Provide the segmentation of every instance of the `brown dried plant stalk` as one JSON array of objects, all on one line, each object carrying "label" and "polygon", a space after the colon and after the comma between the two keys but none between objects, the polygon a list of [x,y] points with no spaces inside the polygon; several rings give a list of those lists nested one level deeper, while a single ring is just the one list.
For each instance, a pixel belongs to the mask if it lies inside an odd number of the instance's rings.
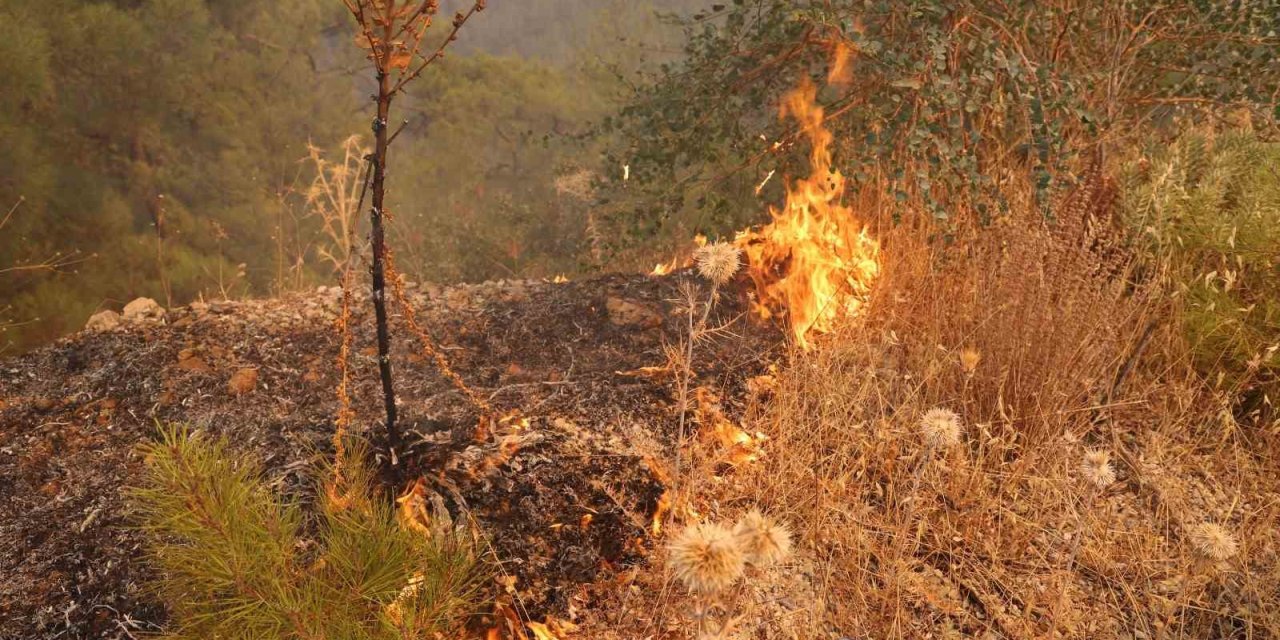
[{"label": "brown dried plant stalk", "polygon": [[347,431],[355,414],[352,408],[349,390],[349,368],[348,363],[352,340],[350,322],[351,316],[350,267],[343,271],[341,306],[337,326],[341,338],[337,364],[339,372],[339,383],[336,391],[339,407],[336,418],[333,440],[335,455],[331,477],[325,489],[336,504],[343,504],[340,498],[349,489],[345,480],[346,448]]},{"label": "brown dried plant stalk", "polygon": [[349,241],[357,226],[367,179],[365,170],[370,149],[363,146],[361,137],[353,134],[341,144],[342,160],[333,161],[326,158],[322,149],[309,143],[307,160],[314,169],[315,175],[305,195],[306,215],[319,219],[326,244],[316,247],[317,254],[337,272],[342,272],[352,259],[354,248]]},{"label": "brown dried plant stalk", "polygon": [[[692,282],[685,282],[681,284],[679,303],[683,309],[686,321],[685,334],[678,345],[678,350],[668,349],[669,366],[673,368],[677,376],[678,436],[676,449],[675,478],[680,481],[683,466],[693,379],[696,375],[694,368],[694,346],[722,329],[708,326],[710,315],[719,297],[720,287],[731,281],[741,268],[741,251],[731,243],[717,242],[700,247],[693,255],[698,274],[712,286],[704,301],[698,286]],[[692,492],[693,468],[689,468],[689,477],[682,488],[686,495]]]},{"label": "brown dried plant stalk", "polygon": [[393,252],[387,250],[385,265],[395,299],[400,308],[404,320],[421,344],[424,355],[434,361],[439,370],[468,400],[481,414],[482,418],[494,416],[493,407],[470,387],[453,368],[433,338],[418,322],[416,312],[405,296],[403,278],[395,268]]}]

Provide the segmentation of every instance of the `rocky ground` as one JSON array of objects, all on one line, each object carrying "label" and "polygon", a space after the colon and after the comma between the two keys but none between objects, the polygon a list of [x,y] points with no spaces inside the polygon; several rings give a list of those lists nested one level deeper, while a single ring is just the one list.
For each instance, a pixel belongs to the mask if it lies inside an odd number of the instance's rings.
[{"label": "rocky ground", "polygon": [[[133,526],[123,489],[136,482],[142,464],[135,445],[155,436],[158,423],[180,423],[229,438],[248,454],[263,458],[277,487],[302,501],[311,495],[314,474],[328,454],[336,409],[339,289],[323,288],[275,300],[209,302],[169,310],[138,300],[121,315],[101,314],[83,332],[0,365],[0,639],[129,638],[163,629],[166,613],[144,590],[150,573],[141,559],[143,537]],[[447,497],[451,509],[469,508],[503,564],[512,596],[528,619],[565,618],[590,607],[619,573],[643,564],[652,545],[650,525],[664,492],[677,421],[670,381],[638,370],[667,362],[662,346],[678,341],[685,321],[677,302],[686,273],[667,277],[617,276],[567,283],[516,281],[457,287],[412,286],[408,293],[423,325],[428,326],[463,379],[498,410],[520,409],[529,426],[476,433],[477,413],[419,351],[416,339],[398,322],[394,353],[402,419],[413,443],[403,462]],[[712,322],[730,324],[697,352],[700,384],[716,388],[726,413],[739,412],[749,377],[761,371],[780,339],[775,331],[745,326],[745,295],[731,291],[723,295]],[[357,297],[352,369],[357,428],[377,432],[381,409],[368,297]]]}]

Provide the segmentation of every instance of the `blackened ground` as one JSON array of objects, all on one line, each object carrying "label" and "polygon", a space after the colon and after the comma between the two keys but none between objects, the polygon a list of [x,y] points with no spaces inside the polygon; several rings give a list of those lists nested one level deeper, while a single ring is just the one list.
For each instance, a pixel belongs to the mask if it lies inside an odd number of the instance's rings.
[{"label": "blackened ground", "polygon": [[[311,499],[314,475],[329,451],[335,410],[338,290],[331,288],[275,300],[213,303],[168,311],[161,319],[128,322],[108,331],[79,334],[22,357],[0,361],[0,638],[123,638],[164,627],[165,611],[145,591],[151,574],[142,558],[144,537],[133,527],[123,489],[137,482],[142,464],[136,445],[155,436],[157,423],[180,423],[230,439],[247,453],[263,459],[276,486],[300,501]],[[477,437],[477,413],[422,356],[403,322],[396,325],[394,359],[403,422],[413,443],[403,462],[414,476],[423,475],[456,515],[465,504],[513,576],[520,603],[532,618],[563,613],[571,598],[580,607],[590,584],[646,559],[649,524],[664,489],[662,469],[670,462],[677,420],[670,379],[627,373],[666,362],[663,345],[679,341],[686,320],[678,303],[680,284],[694,279],[686,273],[668,277],[611,276],[571,283],[503,282],[446,288],[413,286],[409,296],[463,378],[500,410],[520,409],[529,426],[501,425]],[[779,340],[777,331],[747,323],[745,295],[731,286],[717,305],[712,324],[730,324],[695,355],[700,384],[715,385],[732,413],[749,376],[759,373]],[[376,437],[381,407],[367,298],[357,299],[353,386],[358,425]]]}]

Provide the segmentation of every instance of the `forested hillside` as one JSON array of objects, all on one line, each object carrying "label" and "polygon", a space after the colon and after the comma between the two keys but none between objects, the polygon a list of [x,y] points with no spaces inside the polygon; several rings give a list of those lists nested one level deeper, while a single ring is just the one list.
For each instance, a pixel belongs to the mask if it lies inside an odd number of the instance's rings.
[{"label": "forested hillside", "polygon": [[[3,0],[0,5],[0,216],[10,213],[0,232],[0,349],[12,351],[78,329],[92,312],[144,295],[165,302],[273,293],[332,281],[332,264],[319,256],[335,248],[311,196],[318,171],[308,147],[323,157],[341,159],[343,141],[356,134],[370,140],[365,88],[373,81],[363,73],[341,3],[324,0]],[[397,181],[390,201],[403,222],[392,230],[406,269],[436,280],[479,279],[514,274],[547,275],[579,269],[585,235],[583,192],[594,164],[591,123],[617,106],[628,88],[627,77],[678,47],[656,12],[694,3],[496,1],[459,42],[458,53],[448,58],[449,80],[427,78],[402,103],[408,125],[395,149]]]}]

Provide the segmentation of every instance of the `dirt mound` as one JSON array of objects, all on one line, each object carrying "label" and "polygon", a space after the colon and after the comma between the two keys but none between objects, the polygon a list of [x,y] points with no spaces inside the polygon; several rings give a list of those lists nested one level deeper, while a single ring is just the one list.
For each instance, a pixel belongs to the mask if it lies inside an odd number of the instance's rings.
[{"label": "dirt mound", "polygon": [[[314,494],[311,478],[329,452],[336,403],[339,290],[323,288],[277,300],[208,303],[109,323],[0,365],[0,584],[0,638],[125,638],[163,626],[165,611],[145,593],[148,569],[140,560],[142,535],[132,528],[122,489],[136,482],[141,465],[135,445],[154,436],[157,423],[181,423],[230,438],[238,447],[265,460],[276,487],[304,502]],[[662,461],[670,459],[677,419],[667,381],[628,372],[665,362],[662,346],[679,338],[678,286],[687,273],[669,277],[615,276],[570,283],[517,281],[445,288],[411,287],[412,302],[463,378],[498,409],[521,409],[529,424],[478,434],[471,405],[423,358],[407,330],[396,332],[394,359],[403,423],[413,441],[404,463],[429,481],[451,510],[470,509],[515,583],[518,604],[533,618],[591,605],[591,584],[646,558],[651,520],[664,491]],[[729,412],[780,338],[776,331],[722,331],[696,354],[700,379],[721,389]],[[375,433],[381,416],[371,317],[358,298],[352,370],[356,424]],[[728,292],[716,307],[717,321],[744,324],[745,295]]]}]

